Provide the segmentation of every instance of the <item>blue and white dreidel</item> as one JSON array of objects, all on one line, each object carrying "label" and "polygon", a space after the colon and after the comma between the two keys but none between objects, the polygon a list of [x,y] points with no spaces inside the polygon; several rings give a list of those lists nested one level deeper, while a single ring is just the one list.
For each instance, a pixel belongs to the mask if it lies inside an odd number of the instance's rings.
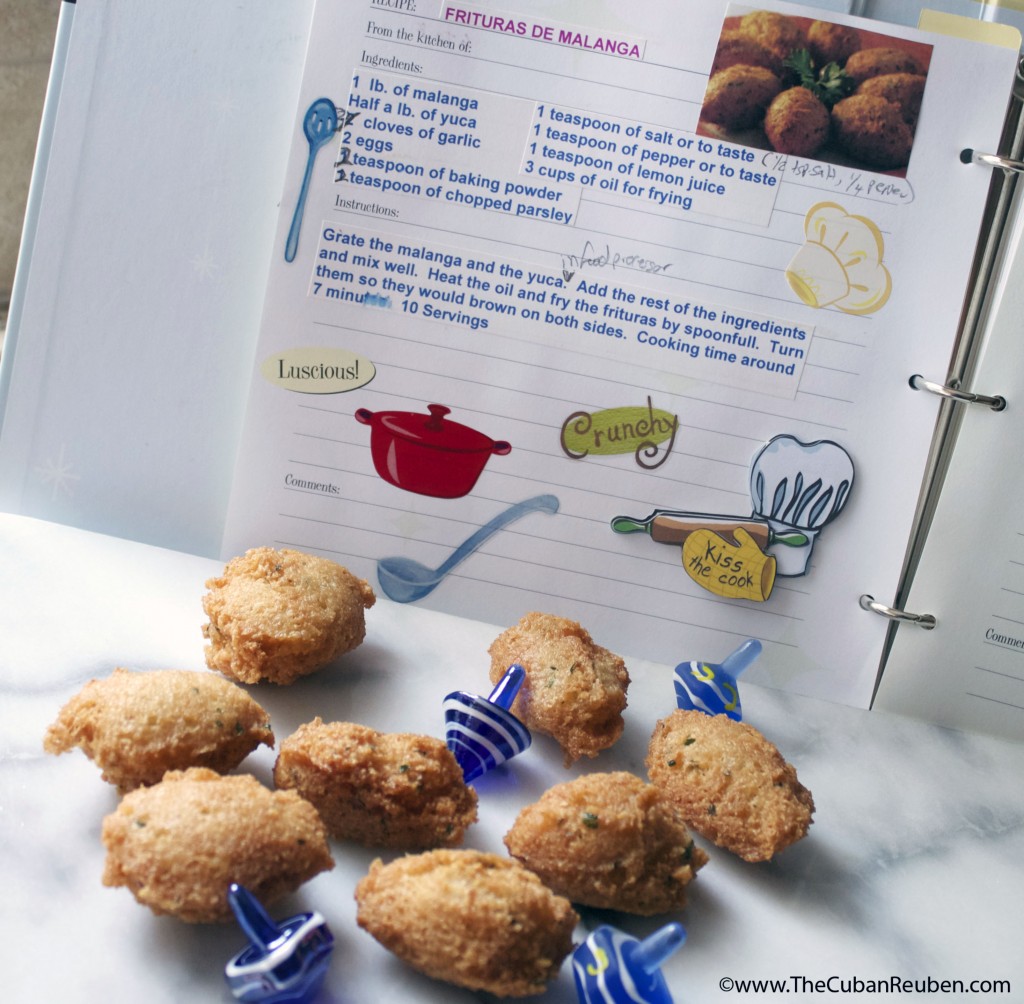
[{"label": "blue and white dreidel", "polygon": [[525,678],[525,670],[519,664],[512,664],[487,698],[459,691],[448,694],[443,703],[446,727],[446,744],[456,758],[463,772],[467,784],[522,752],[530,746],[532,738],[528,728],[509,711]]},{"label": "blue and white dreidel", "polygon": [[710,715],[724,714],[736,721],[743,720],[737,678],[761,653],[762,645],[758,640],[747,639],[720,664],[711,664],[699,661],[693,661],[677,665],[674,672],[674,685],[678,709],[697,710]]},{"label": "blue and white dreidel", "polygon": [[659,929],[641,942],[606,924],[597,928],[573,953],[572,966],[579,1004],[672,1004],[673,1000],[661,970],[662,964],[686,941],[686,931],[682,924],[674,922]]},{"label": "blue and white dreidel", "polygon": [[238,922],[251,943],[231,959],[225,967],[225,977],[234,997],[240,1001],[270,1004],[311,1004],[322,986],[333,949],[333,937],[322,915],[317,911],[299,914],[277,923],[271,919],[255,896],[243,886],[233,882],[228,889],[228,900]]}]

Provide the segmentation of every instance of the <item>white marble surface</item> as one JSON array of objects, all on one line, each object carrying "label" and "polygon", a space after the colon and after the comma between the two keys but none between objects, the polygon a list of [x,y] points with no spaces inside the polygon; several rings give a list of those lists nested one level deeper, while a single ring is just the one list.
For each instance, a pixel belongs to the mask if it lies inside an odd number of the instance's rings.
[{"label": "white marble surface", "polygon": [[[1024,746],[769,691],[748,683],[743,686],[744,716],[776,743],[814,793],[818,811],[810,835],[769,864],[749,865],[702,842],[711,855],[682,914],[647,920],[583,910],[578,936],[604,921],[641,936],[671,918],[686,924],[689,940],[664,969],[677,1004],[785,998],[808,1001],[952,1000],[969,1002],[1024,999],[1021,904],[1024,900]],[[4,1001],[231,1002],[223,980],[223,964],[245,942],[236,926],[194,926],[151,914],[125,890],[102,887],[101,820],[116,807],[117,795],[80,751],[56,758],[42,753],[41,737],[61,706],[83,683],[120,665],[135,669],[203,667],[200,599],[217,562],[13,516],[0,515],[0,918]],[[487,692],[487,647],[499,629],[380,600],[368,614],[368,639],[335,667],[288,688],[250,688],[269,712],[279,741],[312,716],[360,721],[381,729],[443,735],[440,700],[451,689]],[[354,924],[353,888],[376,854],[335,841],[336,866],[271,911],[277,916],[315,907],[325,914],[337,939],[323,1004],[442,1003],[492,999],[433,982],[407,969]],[[576,771],[627,769],[640,773],[653,722],[672,708],[671,667],[626,659],[633,679],[624,737],[614,749],[567,773],[552,742],[543,737],[511,765],[479,782],[480,820],[467,836],[467,845],[504,853],[501,839],[521,806]],[[853,983],[896,978],[915,980],[1010,981],[1002,992],[871,992]],[[569,965],[538,1002],[575,1004]],[[269,783],[274,752],[262,749],[240,767]],[[727,979],[782,981],[776,993],[721,989]],[[680,660],[726,654],[680,652]]]}]

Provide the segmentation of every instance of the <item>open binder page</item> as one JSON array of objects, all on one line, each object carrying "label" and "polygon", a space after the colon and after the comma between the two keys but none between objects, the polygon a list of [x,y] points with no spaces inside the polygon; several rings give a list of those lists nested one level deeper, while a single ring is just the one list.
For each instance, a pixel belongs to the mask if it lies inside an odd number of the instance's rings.
[{"label": "open binder page", "polygon": [[1020,504],[1024,491],[1020,446],[1024,439],[1024,369],[1021,365],[1020,319],[1024,314],[1024,224],[1018,208],[1008,258],[973,384],[978,393],[1003,396],[1008,404],[1000,412],[979,404],[964,405],[966,412],[926,544],[907,600],[907,610],[929,613],[937,619],[935,629],[926,631],[912,625],[900,626],[888,658],[874,706],[903,712],[955,727],[1018,739],[1024,738],[1024,516]]},{"label": "open binder page", "polygon": [[[292,148],[224,551],[271,543],[326,553],[370,581],[378,594],[505,626],[533,608],[578,619],[607,648],[664,662],[725,655],[747,636],[764,642],[751,680],[866,707],[870,700],[886,625],[857,606],[860,594],[895,589],[928,454],[935,405],[907,387],[909,373],[946,370],[990,177],[957,155],[998,141],[1017,58],[1014,51],[779,3],[772,11],[723,3],[551,4],[521,0],[504,5],[317,3]],[[910,79],[903,95],[849,94],[882,67]]]}]

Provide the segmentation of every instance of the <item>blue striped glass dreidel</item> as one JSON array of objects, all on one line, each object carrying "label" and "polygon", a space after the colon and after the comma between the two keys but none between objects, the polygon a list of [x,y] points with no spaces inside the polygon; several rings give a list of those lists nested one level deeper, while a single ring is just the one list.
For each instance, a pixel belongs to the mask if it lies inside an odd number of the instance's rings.
[{"label": "blue striped glass dreidel", "polygon": [[742,721],[742,712],[737,677],[761,654],[762,646],[758,640],[747,639],[718,665],[697,661],[681,663],[674,670],[674,685],[678,709],[697,710],[710,715],[724,714],[736,721]]},{"label": "blue striped glass dreidel", "polygon": [[611,926],[601,925],[573,952],[572,967],[579,1004],[673,1004],[673,999],[661,970],[661,965],[685,943],[686,931],[682,924],[675,921],[659,929],[642,941],[638,940]]},{"label": "blue striped glass dreidel", "polygon": [[267,1004],[310,1004],[321,989],[333,949],[333,937],[322,915],[316,911],[296,915],[278,923],[272,920],[255,896],[243,886],[233,882],[228,889],[228,901],[240,926],[250,940],[250,944],[232,958],[225,967],[225,978],[234,997],[240,1001]]},{"label": "blue striped glass dreidel", "polygon": [[512,664],[487,698],[459,691],[448,694],[443,703],[446,731],[446,744],[462,768],[464,780],[469,783],[527,749],[533,741],[529,729],[509,711],[525,678],[525,670],[519,664]]}]

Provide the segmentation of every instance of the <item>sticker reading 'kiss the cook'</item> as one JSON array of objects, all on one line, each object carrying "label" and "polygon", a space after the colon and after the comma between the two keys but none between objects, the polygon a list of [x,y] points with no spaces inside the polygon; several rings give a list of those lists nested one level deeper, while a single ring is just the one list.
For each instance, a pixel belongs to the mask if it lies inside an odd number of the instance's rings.
[{"label": "sticker reading 'kiss the cook'", "polygon": [[347,350],[327,347],[303,347],[285,350],[268,357],[261,365],[261,373],[268,381],[289,391],[312,394],[331,394],[348,392],[364,386],[374,378],[376,371],[372,362]]},{"label": "sticker reading 'kiss the cook'", "polygon": [[769,599],[777,576],[801,576],[807,573],[814,544],[821,531],[841,513],[849,498],[855,476],[852,460],[844,448],[828,439],[805,444],[791,435],[776,435],[753,459],[750,474],[750,489],[753,511],[749,517],[673,510],[657,510],[645,518],[617,515],[610,524],[616,533],[646,533],[656,542],[681,545],[681,561],[687,575],[701,587],[724,598],[763,601]]}]

